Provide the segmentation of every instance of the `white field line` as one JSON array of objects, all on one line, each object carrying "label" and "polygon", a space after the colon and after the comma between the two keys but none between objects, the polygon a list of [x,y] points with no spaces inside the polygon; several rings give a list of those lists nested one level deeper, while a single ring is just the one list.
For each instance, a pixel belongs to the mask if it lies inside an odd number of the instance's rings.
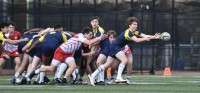
[{"label": "white field line", "polygon": [[160,77],[164,78],[175,77],[185,77],[183,76],[150,76],[152,75],[148,76],[144,76],[140,75],[142,76],[130,76],[133,77],[150,77],[154,78],[155,77],[160,78]]},{"label": "white field line", "polygon": [[181,82],[194,83],[199,83],[200,81],[171,81],[174,82]]},{"label": "white field line", "polygon": [[[43,87],[47,87],[49,86],[41,85],[2,85],[4,86],[0,86],[0,89],[22,89],[26,90],[33,89],[41,89],[41,90],[45,89],[45,90],[47,89]],[[48,88],[48,90],[52,90],[53,88],[53,90],[63,88],[67,89],[65,88],[71,87],[69,86],[54,86],[56,87],[52,87]],[[58,88],[59,87],[61,88]]]},{"label": "white field line", "polygon": [[154,83],[142,82],[138,83],[134,82],[131,84],[135,85],[133,84],[141,85],[139,84],[144,85],[157,85],[160,84],[158,85],[163,84],[172,84],[170,83]]}]

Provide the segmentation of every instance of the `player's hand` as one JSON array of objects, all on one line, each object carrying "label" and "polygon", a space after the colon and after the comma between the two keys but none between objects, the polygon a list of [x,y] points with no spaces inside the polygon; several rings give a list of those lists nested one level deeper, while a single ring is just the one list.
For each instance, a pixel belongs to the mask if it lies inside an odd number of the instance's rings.
[{"label": "player's hand", "polygon": [[89,57],[94,56],[95,52],[93,51],[92,50],[89,54]]},{"label": "player's hand", "polygon": [[156,33],[154,36],[155,39],[160,39],[161,37],[161,33]]},{"label": "player's hand", "polygon": [[100,40],[103,40],[108,36],[102,33],[100,37]]}]

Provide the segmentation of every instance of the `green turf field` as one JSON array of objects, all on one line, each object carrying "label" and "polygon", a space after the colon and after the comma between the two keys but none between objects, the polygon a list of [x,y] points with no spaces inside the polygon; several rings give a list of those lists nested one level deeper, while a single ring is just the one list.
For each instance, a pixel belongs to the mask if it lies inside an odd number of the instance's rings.
[{"label": "green turf field", "polygon": [[200,75],[178,75],[168,76],[148,75],[134,75],[136,76],[132,76],[132,81],[136,82],[135,84],[129,85],[121,85],[117,84],[109,85],[96,85],[95,87],[90,85],[74,85],[67,86],[47,85],[9,85],[11,76],[0,76],[0,93],[200,93]]}]

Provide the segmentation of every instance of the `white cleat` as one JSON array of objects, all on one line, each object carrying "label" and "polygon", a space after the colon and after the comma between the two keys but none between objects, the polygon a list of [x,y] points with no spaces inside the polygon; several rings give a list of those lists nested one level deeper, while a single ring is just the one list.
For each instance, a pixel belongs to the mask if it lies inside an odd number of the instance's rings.
[{"label": "white cleat", "polygon": [[116,78],[115,83],[126,83],[127,81],[128,80],[121,79],[117,79]]},{"label": "white cleat", "polygon": [[95,86],[93,77],[90,76],[92,75],[88,75],[88,77],[90,81],[91,85]]},{"label": "white cleat", "polygon": [[20,84],[21,81],[18,77],[15,82],[15,83]]}]

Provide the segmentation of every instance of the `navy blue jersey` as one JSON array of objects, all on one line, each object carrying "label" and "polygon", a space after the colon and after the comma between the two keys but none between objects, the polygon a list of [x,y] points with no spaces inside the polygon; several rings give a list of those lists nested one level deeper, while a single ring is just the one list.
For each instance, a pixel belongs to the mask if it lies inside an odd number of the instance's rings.
[{"label": "navy blue jersey", "polygon": [[[110,42],[109,38],[105,38],[104,40],[100,41],[100,43],[99,44],[101,49],[109,48],[110,44]],[[94,37],[100,37],[101,33],[105,33],[103,34],[107,33],[103,30],[104,29],[99,26],[98,28],[93,30],[94,34]]]},{"label": "navy blue jersey", "polygon": [[141,33],[138,31],[131,32],[128,28],[127,30],[123,32],[117,37],[115,41],[113,41],[113,44],[115,44],[121,47],[125,47],[124,46],[132,41],[132,37],[135,36],[139,36]]},{"label": "navy blue jersey", "polygon": [[[20,54],[23,53],[22,49],[28,42],[29,41],[25,41],[18,44],[18,51]],[[23,40],[25,38],[29,38],[27,39],[31,40],[33,36],[39,34],[37,33],[28,33],[22,36]]]}]

